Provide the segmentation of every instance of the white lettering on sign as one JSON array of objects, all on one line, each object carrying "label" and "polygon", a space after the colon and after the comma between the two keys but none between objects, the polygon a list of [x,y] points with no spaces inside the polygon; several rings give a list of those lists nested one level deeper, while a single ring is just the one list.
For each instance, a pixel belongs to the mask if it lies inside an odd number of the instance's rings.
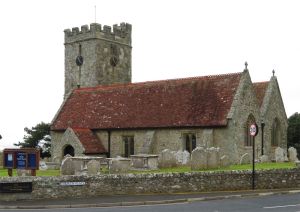
[{"label": "white lettering on sign", "polygon": [[81,186],[86,185],[86,182],[60,182],[60,185],[63,186]]}]

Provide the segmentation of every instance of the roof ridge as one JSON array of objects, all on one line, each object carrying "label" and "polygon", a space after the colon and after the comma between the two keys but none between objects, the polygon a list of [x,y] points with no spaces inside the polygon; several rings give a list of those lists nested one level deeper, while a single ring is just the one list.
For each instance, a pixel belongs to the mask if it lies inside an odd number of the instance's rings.
[{"label": "roof ridge", "polygon": [[150,85],[163,83],[180,81],[181,82],[200,79],[208,79],[224,77],[235,76],[241,75],[244,72],[237,72],[233,73],[220,74],[212,75],[198,76],[182,78],[167,79],[148,81],[141,82],[127,83],[120,83],[109,85],[100,85],[92,87],[87,87],[74,89],[74,91],[91,91],[103,89],[115,88],[140,85]]},{"label": "roof ridge", "polygon": [[259,82],[253,82],[253,84],[263,84],[271,82],[269,81],[263,81]]}]

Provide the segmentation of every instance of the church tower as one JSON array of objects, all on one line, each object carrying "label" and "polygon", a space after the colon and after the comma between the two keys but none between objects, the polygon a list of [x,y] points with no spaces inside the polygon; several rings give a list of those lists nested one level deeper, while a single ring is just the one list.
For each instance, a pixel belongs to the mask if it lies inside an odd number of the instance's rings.
[{"label": "church tower", "polygon": [[118,83],[131,83],[131,25],[127,23],[122,23],[119,25],[113,25],[113,29],[109,26],[102,26],[94,22],[93,24],[81,26],[81,30],[77,27],[64,30],[65,36],[65,96],[75,88],[80,87],[91,87],[99,85],[108,85]]}]

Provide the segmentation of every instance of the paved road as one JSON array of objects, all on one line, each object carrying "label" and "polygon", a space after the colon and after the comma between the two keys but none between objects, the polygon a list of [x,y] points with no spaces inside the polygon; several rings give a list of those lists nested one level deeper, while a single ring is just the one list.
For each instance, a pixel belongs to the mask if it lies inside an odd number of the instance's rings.
[{"label": "paved road", "polygon": [[[88,212],[112,212],[116,211],[121,212],[157,212],[161,211],[168,212],[192,212],[196,211],[203,212],[266,212],[300,212],[300,193],[291,194],[263,196],[251,197],[237,198],[217,200],[204,201],[186,202],[169,204],[159,205],[135,206],[124,206],[105,208],[77,208],[43,209],[31,209],[26,211],[41,212],[77,212],[81,211]],[[2,211],[6,211],[15,212],[20,211],[24,212],[24,209],[17,210],[13,210],[3,209]]]}]

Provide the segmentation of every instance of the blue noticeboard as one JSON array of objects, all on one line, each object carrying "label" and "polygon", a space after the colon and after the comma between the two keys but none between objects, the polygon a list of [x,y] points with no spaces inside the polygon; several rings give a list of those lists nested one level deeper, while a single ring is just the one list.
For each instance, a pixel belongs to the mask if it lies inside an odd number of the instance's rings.
[{"label": "blue noticeboard", "polygon": [[5,167],[9,168],[13,168],[13,154],[12,153],[8,153],[4,155],[5,157]]},{"label": "blue noticeboard", "polygon": [[17,152],[16,157],[17,164],[15,165],[17,165],[17,169],[26,169],[26,160],[27,162],[26,157],[26,153],[22,152]]},{"label": "blue noticeboard", "polygon": [[28,154],[27,167],[33,169],[37,169],[36,156],[36,154],[34,153],[32,154]]},{"label": "blue noticeboard", "polygon": [[38,149],[32,148],[22,148],[20,149],[4,149],[3,152],[3,167],[9,169],[25,169],[38,170],[39,168],[40,152]]}]

